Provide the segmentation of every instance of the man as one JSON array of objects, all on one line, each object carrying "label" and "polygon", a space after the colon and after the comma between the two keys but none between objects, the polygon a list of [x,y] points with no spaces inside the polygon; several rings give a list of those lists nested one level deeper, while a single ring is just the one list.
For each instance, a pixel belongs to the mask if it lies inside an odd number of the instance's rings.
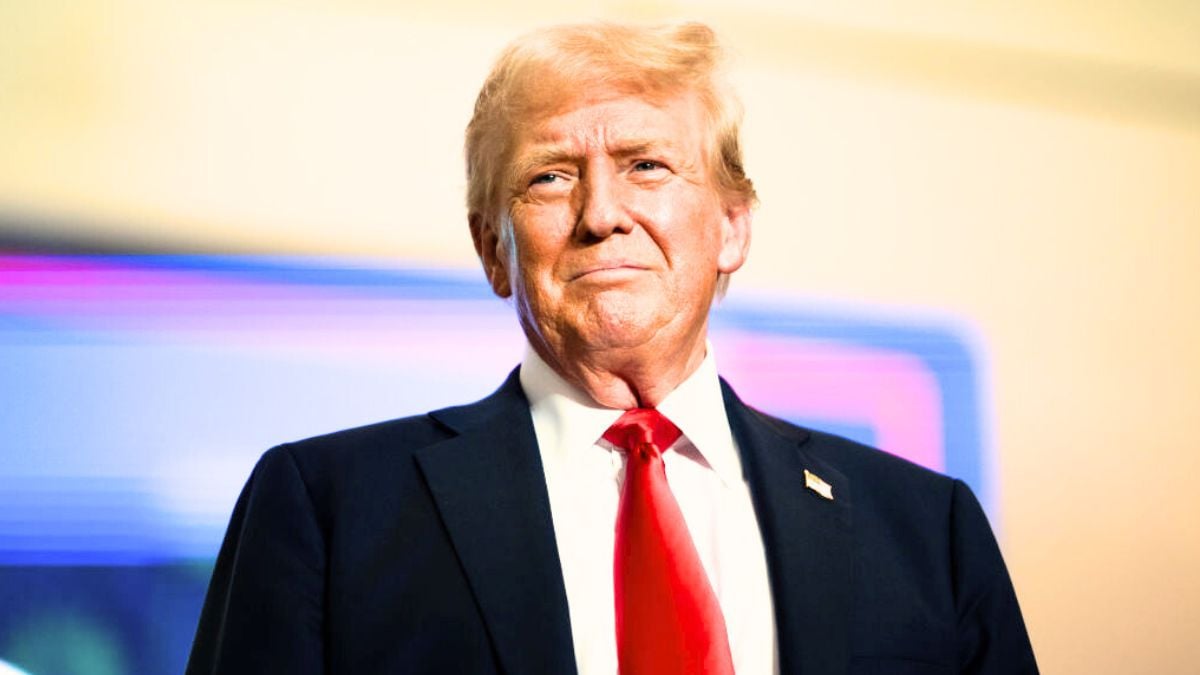
[{"label": "man", "polygon": [[1028,673],[1037,671],[1012,587],[982,511],[965,485],[848,441],[793,426],[747,408],[719,378],[706,335],[709,306],[748,252],[754,191],[741,166],[736,103],[718,77],[718,49],[711,31],[697,23],[651,29],[600,24],[551,28],[526,37],[506,50],[482,89],[467,136],[469,227],[487,278],[498,296],[512,299],[529,346],[525,360],[496,393],[480,402],[277,447],[264,455],[239,500],[216,566],[188,673],[773,673]]}]

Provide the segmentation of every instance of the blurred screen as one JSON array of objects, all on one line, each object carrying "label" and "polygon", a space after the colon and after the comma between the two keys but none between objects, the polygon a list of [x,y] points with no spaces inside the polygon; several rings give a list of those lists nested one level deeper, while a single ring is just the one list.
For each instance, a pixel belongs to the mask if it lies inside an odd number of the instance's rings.
[{"label": "blurred screen", "polygon": [[[494,297],[479,273],[337,259],[231,256],[79,256],[7,255],[0,258],[0,423],[5,432],[0,504],[0,658],[70,672],[69,658],[85,659],[88,672],[178,672],[183,665],[214,558],[236,495],[260,453],[276,443],[478,399],[493,390],[519,361],[525,344],[510,306]],[[720,305],[713,317],[712,333],[719,369],[743,398],[756,407],[809,426],[834,431],[965,479],[990,507],[976,362],[964,338],[949,327],[911,317],[885,319],[748,297]]]}]

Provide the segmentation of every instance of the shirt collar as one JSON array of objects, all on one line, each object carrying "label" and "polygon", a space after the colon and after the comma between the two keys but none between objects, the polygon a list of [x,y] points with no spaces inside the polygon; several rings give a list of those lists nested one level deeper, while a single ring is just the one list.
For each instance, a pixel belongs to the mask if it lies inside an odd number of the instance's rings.
[{"label": "shirt collar", "polygon": [[591,448],[609,427],[619,418],[623,411],[600,406],[584,392],[561,377],[527,344],[519,375],[520,383],[529,402],[537,439],[546,469],[551,470],[566,460],[570,452]]},{"label": "shirt collar", "polygon": [[[520,372],[520,382],[530,404],[535,430],[544,460],[561,461],[569,452],[591,448],[624,411],[601,406],[584,392],[562,378],[528,345]],[[706,354],[699,367],[660,403],[658,410],[674,423],[726,485],[735,486],[743,483],[740,460],[730,431],[711,343],[706,343]]]}]

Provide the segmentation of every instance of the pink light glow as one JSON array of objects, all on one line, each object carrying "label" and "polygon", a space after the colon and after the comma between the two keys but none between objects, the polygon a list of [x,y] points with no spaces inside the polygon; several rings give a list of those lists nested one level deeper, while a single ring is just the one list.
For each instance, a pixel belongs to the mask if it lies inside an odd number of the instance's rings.
[{"label": "pink light glow", "polygon": [[873,428],[877,444],[884,450],[935,470],[945,469],[940,392],[934,375],[920,360],[904,353],[784,336],[765,336],[730,330],[713,339],[721,346],[718,356],[720,368],[743,397],[779,414],[796,414]]},{"label": "pink light glow", "polygon": [[[510,312],[497,300],[436,300],[363,296],[363,288],[295,284],[194,270],[141,267],[129,261],[65,257],[0,255],[0,310],[39,318],[55,326],[161,341],[200,344],[219,349],[262,353],[272,358],[321,354],[343,361],[368,363],[407,361],[414,370],[481,372],[494,368],[497,352],[518,356],[522,341]],[[714,336],[721,368],[746,399],[773,411],[871,428],[880,448],[940,471],[945,465],[940,393],[936,378],[921,360],[908,354],[857,345],[728,330]]]},{"label": "pink light glow", "polygon": [[282,300],[327,297],[332,294],[326,289],[224,277],[202,270],[175,270],[152,267],[138,267],[127,262],[76,257],[0,256],[0,303],[21,303],[30,309],[43,308],[48,313],[58,313],[60,303],[70,305],[72,313],[109,312],[114,303],[133,302],[257,299]]}]

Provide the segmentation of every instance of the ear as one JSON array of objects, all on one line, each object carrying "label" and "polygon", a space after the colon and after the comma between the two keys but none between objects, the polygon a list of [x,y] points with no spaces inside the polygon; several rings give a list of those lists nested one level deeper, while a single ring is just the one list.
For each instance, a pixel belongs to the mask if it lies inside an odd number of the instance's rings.
[{"label": "ear", "polygon": [[731,274],[740,268],[747,258],[751,236],[751,227],[753,215],[750,203],[744,199],[726,204],[721,226],[721,246],[717,261],[718,272],[725,274]]},{"label": "ear", "polygon": [[508,254],[503,249],[503,241],[498,229],[498,225],[493,218],[486,218],[480,213],[472,213],[468,215],[469,226],[475,249],[483,267],[486,276],[495,294],[502,298],[509,298],[512,293],[508,268]]}]

